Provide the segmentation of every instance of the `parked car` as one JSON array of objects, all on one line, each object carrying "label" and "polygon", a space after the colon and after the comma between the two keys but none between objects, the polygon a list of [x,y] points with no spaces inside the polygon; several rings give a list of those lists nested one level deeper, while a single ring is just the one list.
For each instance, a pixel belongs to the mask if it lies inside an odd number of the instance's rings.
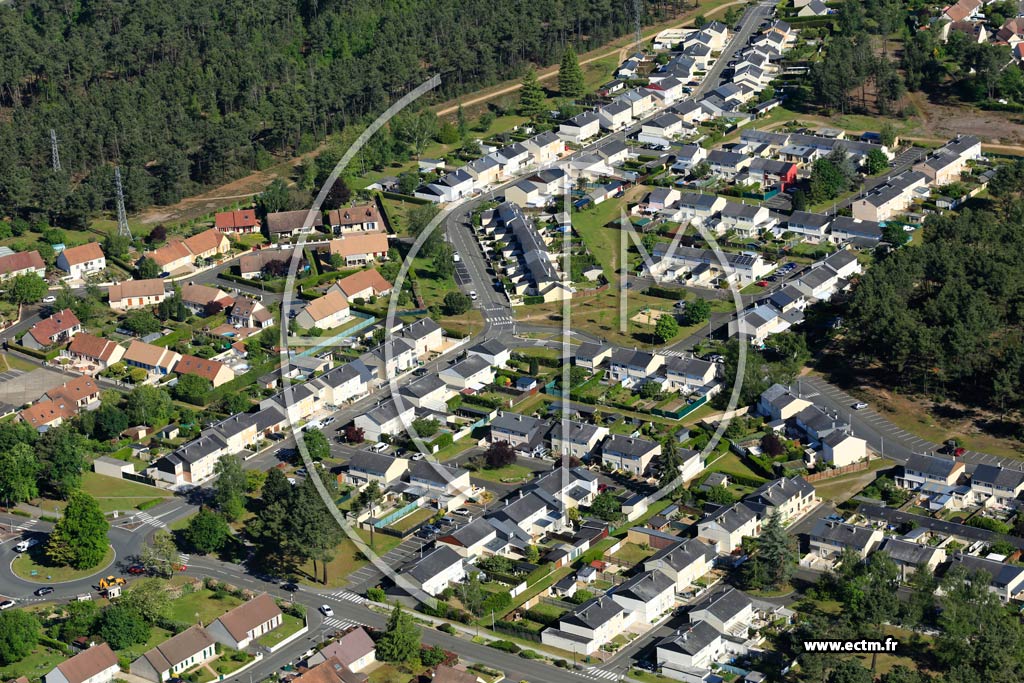
[{"label": "parked car", "polygon": [[868,407],[868,403],[864,402],[856,402],[853,406],[854,410],[862,410]]},{"label": "parked car", "polygon": [[10,599],[0,602],[0,611],[8,609],[15,605],[15,601]]},{"label": "parked car", "polygon": [[48,304],[55,303],[56,301],[56,297],[51,295],[50,296],[43,297],[42,302]]},{"label": "parked car", "polygon": [[467,508],[463,507],[461,507],[455,510],[454,509],[454,513],[459,515],[466,516],[470,515],[471,511]]},{"label": "parked car", "polygon": [[132,565],[127,568],[127,573],[134,575],[138,575],[145,574],[146,570],[144,566],[140,565]]},{"label": "parked car", "polygon": [[16,552],[22,553],[26,552],[29,548],[33,547],[38,544],[38,539],[30,538],[31,539],[26,539],[20,542],[13,547]]},{"label": "parked car", "polygon": [[286,582],[280,586],[281,589],[288,592],[295,592],[299,589],[296,583],[290,582]]},{"label": "parked car", "polygon": [[319,607],[319,611],[326,617],[334,617],[334,612],[331,606],[327,605],[328,604],[324,604]]}]

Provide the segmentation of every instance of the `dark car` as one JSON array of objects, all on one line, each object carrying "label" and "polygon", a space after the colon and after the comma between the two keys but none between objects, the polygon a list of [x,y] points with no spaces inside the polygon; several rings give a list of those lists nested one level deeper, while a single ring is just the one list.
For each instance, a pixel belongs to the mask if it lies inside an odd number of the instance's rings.
[{"label": "dark car", "polygon": [[297,592],[298,588],[297,584],[289,582],[281,585],[280,588],[285,591],[290,592]]},{"label": "dark car", "polygon": [[42,587],[34,591],[34,595],[39,596],[47,595],[48,594],[53,593],[55,589],[52,587],[48,586],[46,587]]},{"label": "dark car", "polygon": [[418,367],[413,371],[413,375],[417,377],[423,376],[424,375],[428,372],[427,368],[423,367]]}]

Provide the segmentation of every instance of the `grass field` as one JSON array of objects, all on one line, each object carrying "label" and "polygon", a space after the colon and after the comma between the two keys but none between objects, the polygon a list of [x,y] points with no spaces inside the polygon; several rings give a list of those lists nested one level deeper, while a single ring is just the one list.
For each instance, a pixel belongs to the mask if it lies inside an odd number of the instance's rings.
[{"label": "grass field", "polygon": [[96,499],[102,511],[107,512],[115,510],[128,511],[140,504],[155,499],[168,498],[172,496],[171,492],[144,484],[122,479],[117,479],[92,472],[85,472],[82,479],[82,490]]},{"label": "grass field", "polygon": [[428,508],[420,508],[391,524],[390,526],[396,530],[404,532],[414,527],[420,523],[430,519],[437,512]]},{"label": "grass field", "polygon": [[628,542],[622,544],[621,548],[613,556],[623,563],[632,566],[636,565],[642,562],[655,553],[654,549],[645,549],[637,544]]},{"label": "grass field", "polygon": [[[349,575],[368,564],[368,560],[364,559],[357,547],[350,539],[346,538],[335,548],[335,556],[327,565],[327,580],[326,587],[334,588],[346,586]],[[379,557],[384,555],[401,543],[401,539],[381,533],[374,533],[374,543],[370,545],[370,532],[358,528],[357,532],[361,538]],[[314,581],[313,564],[309,561],[298,568],[298,580],[306,585],[324,586],[324,584]],[[323,578],[324,569],[318,562],[316,578]]]},{"label": "grass field", "polygon": [[709,460],[708,470],[714,472],[720,472],[748,478],[764,480],[765,479],[752,470],[745,464],[741,460],[736,454],[731,451],[727,451],[719,456],[712,456]]},{"label": "grass field", "polygon": [[533,472],[529,468],[516,464],[512,464],[504,467],[494,469],[486,468],[482,468],[475,472],[471,472],[471,476],[498,483],[507,483],[513,481],[526,481],[532,478]]},{"label": "grass field", "polygon": [[205,588],[182,596],[170,603],[169,616],[173,620],[191,623],[201,622],[207,624],[243,602],[239,599],[227,594],[219,598],[215,597],[214,592]]},{"label": "grass field", "polygon": [[100,573],[112,564],[115,558],[115,553],[112,547],[108,546],[106,554],[102,560],[96,567],[80,570],[64,566],[55,566],[51,564],[44,551],[45,543],[42,542],[16,558],[11,565],[12,571],[22,579],[38,583],[56,583],[76,580],[88,577]]},{"label": "grass field", "polygon": [[272,647],[298,631],[305,625],[305,621],[291,614],[283,613],[282,624],[274,630],[258,639],[261,645],[268,647]]},{"label": "grass field", "polygon": [[27,656],[16,662],[0,667],[0,680],[12,680],[21,676],[25,676],[31,680],[37,680],[50,671],[58,664],[65,660],[68,656],[59,651],[39,643]]}]

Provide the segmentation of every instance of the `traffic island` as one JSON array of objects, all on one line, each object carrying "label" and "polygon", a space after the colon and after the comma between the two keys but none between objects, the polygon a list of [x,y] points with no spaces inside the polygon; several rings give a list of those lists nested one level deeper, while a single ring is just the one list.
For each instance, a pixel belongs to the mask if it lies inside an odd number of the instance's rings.
[{"label": "traffic island", "polygon": [[11,564],[12,573],[23,580],[44,584],[64,583],[78,580],[101,574],[109,569],[116,557],[114,549],[109,545],[101,562],[95,567],[80,570],[69,566],[54,565],[45,554],[45,545],[41,543],[34,546],[14,559]]}]

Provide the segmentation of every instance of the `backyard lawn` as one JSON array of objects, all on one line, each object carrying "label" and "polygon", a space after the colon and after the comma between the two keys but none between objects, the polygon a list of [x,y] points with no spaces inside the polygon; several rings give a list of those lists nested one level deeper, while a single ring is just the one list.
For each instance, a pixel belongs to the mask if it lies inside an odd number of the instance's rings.
[{"label": "backyard lawn", "polygon": [[416,510],[396,521],[389,526],[399,531],[404,532],[433,517],[436,511],[426,507],[423,507]]},{"label": "backyard lawn", "polygon": [[471,477],[475,477],[498,483],[507,483],[519,481],[527,481],[533,477],[533,471],[526,467],[516,464],[511,464],[503,467],[494,469],[488,468],[483,468],[471,473]]},{"label": "backyard lawn", "polygon": [[642,562],[654,554],[655,550],[651,548],[646,549],[635,543],[628,542],[622,544],[620,549],[613,556],[624,564],[634,566]]},{"label": "backyard lawn", "polygon": [[0,668],[0,680],[12,680],[24,675],[31,680],[37,680],[67,658],[67,656],[59,651],[41,644],[38,644],[29,655],[18,661]]},{"label": "backyard lawn", "polygon": [[151,627],[149,636],[145,642],[118,651],[118,654],[132,660],[136,659],[144,653],[168,639],[174,634],[170,631],[159,627]]},{"label": "backyard lawn", "polygon": [[102,511],[109,512],[114,510],[129,511],[141,504],[151,500],[172,497],[172,492],[124,479],[117,479],[92,472],[84,472],[82,479],[82,490],[97,500]]},{"label": "backyard lawn", "polygon": [[721,472],[753,479],[758,479],[764,481],[764,478],[755,473],[745,464],[741,460],[736,454],[731,451],[726,451],[722,455],[710,457],[707,469],[712,472]]}]

